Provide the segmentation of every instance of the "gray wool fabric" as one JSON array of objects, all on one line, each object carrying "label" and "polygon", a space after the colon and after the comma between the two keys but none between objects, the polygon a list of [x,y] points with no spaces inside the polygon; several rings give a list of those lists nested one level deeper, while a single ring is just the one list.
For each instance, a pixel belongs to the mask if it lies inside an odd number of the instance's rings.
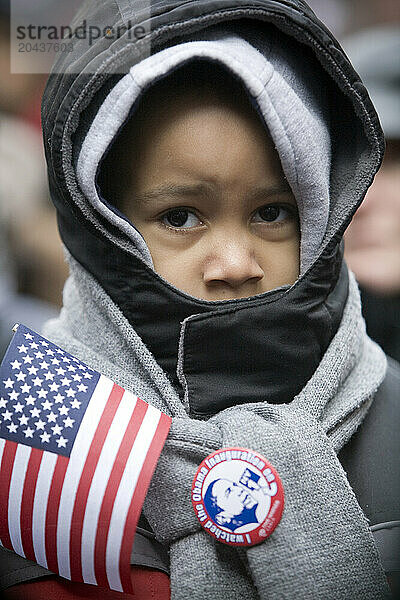
[{"label": "gray wool fabric", "polygon": [[77,165],[77,177],[81,188],[91,205],[110,222],[128,235],[134,243],[136,249],[147,264],[152,265],[150,253],[142,237],[132,224],[105,204],[99,196],[96,184],[96,172],[101,159],[128,116],[133,105],[150,83],[162,77],[188,61],[201,58],[219,62],[242,81],[265,123],[279,155],[284,173],[296,199],[299,212],[301,233],[301,275],[313,263],[318,255],[326,231],[330,206],[329,186],[330,182],[331,145],[326,112],[327,102],[317,76],[309,65],[303,63],[293,49],[283,48],[271,39],[260,42],[257,48],[242,38],[214,28],[211,33],[202,32],[200,39],[176,45],[149,57],[132,67],[111,91],[100,108],[83,142]]},{"label": "gray wool fabric", "polygon": [[[338,452],[360,425],[386,372],[386,358],[380,348],[367,337],[362,317],[358,290],[354,278],[350,277],[350,290],[341,325],[313,376],[299,394],[288,404],[272,405],[265,402],[226,409],[207,421],[191,419],[166,376],[118,308],[89,274],[71,258],[71,275],[64,291],[64,307],[59,318],[48,323],[44,332],[47,337],[94,368],[173,417],[171,430],[154,474],[144,506],[144,512],[158,539],[170,547],[172,600],[186,600],[193,595],[204,600],[223,598],[273,600],[287,599],[368,600],[391,597],[369,527],[337,457]],[[237,549],[218,543],[200,528],[191,505],[190,493],[192,480],[200,462],[212,451],[227,446],[243,446],[259,452],[272,463],[280,475],[285,493],[285,508],[281,522],[269,538],[260,545],[244,549]]]}]

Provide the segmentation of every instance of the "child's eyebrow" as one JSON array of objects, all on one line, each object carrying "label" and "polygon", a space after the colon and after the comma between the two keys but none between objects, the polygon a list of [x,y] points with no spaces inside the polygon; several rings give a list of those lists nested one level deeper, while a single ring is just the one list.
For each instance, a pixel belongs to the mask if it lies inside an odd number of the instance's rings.
[{"label": "child's eyebrow", "polygon": [[202,183],[185,185],[168,185],[145,192],[142,193],[135,196],[136,201],[144,204],[153,200],[161,199],[166,197],[171,198],[180,198],[183,196],[211,196],[215,191],[214,187],[211,183],[203,182]]},{"label": "child's eyebrow", "polygon": [[285,181],[278,185],[264,186],[256,189],[248,195],[248,200],[253,201],[262,201],[275,196],[283,194],[292,194],[292,191],[288,183]]},{"label": "child's eyebrow", "polygon": [[[218,188],[209,182],[201,182],[201,183],[185,185],[167,185],[135,195],[135,201],[144,204],[156,200],[167,198],[174,198],[179,199],[183,197],[191,197],[195,196],[202,197],[207,196],[209,197],[214,196]],[[249,194],[248,200],[266,199],[275,195],[291,193],[291,189],[285,181],[278,185],[268,185],[257,188]]]}]

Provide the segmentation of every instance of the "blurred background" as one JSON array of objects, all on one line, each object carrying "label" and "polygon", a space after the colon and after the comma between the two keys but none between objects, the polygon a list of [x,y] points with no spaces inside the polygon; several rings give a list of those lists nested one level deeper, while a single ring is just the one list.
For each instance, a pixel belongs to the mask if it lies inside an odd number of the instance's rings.
[{"label": "blurred background", "polygon": [[[308,0],[309,5],[341,42],[367,87],[379,113],[387,141],[387,150],[382,168],[346,234],[346,257],[362,288],[364,311],[370,335],[380,343],[389,355],[400,361],[400,0]],[[19,320],[39,332],[44,321],[56,315],[62,303],[62,289],[67,273],[57,229],[55,213],[48,195],[40,125],[40,102],[46,79],[46,75],[24,74],[11,74],[9,41],[10,23],[10,0],[0,0],[0,177],[0,355],[8,343],[13,324]],[[45,8],[52,4],[65,12],[69,0],[34,0]]]}]

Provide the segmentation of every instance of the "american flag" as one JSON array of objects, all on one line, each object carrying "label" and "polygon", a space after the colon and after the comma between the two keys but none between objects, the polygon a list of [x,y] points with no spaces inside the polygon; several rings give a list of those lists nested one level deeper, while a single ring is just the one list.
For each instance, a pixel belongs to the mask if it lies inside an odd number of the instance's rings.
[{"label": "american flag", "polygon": [[130,558],[136,526],[150,481],[170,427],[170,418],[44,338],[20,324],[4,357],[0,371],[0,541],[3,546],[70,580],[92,584],[131,594]]}]

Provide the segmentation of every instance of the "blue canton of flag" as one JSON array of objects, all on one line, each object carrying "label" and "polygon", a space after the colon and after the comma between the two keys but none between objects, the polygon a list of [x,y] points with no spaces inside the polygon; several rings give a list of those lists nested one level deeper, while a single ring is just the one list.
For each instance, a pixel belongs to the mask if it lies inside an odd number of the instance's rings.
[{"label": "blue canton of flag", "polygon": [[20,324],[17,333],[4,358],[1,374],[0,391],[0,437],[13,441],[66,456],[70,455],[76,435],[89,401],[100,375],[87,367],[79,360]]}]

